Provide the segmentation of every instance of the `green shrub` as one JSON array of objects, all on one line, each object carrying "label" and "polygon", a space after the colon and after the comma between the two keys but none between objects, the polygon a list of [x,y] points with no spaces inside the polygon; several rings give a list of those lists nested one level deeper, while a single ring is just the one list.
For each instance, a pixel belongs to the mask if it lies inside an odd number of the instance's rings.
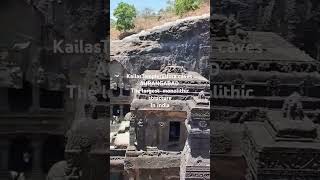
[{"label": "green shrub", "polygon": [[198,9],[200,6],[200,0],[175,0],[175,4],[174,5],[176,14],[181,16],[182,15],[187,12],[189,11]]},{"label": "green shrub", "polygon": [[115,25],[117,30],[122,31],[120,32],[127,31],[134,28],[135,27],[134,22],[134,20],[137,15],[137,14],[136,10],[134,6],[123,2],[120,2],[115,10],[113,14],[117,19]]}]

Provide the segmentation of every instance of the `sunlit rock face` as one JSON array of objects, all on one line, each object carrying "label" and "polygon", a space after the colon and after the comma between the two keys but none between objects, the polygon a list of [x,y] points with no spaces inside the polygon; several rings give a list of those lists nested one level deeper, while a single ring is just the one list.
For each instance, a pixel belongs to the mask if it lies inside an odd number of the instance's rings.
[{"label": "sunlit rock face", "polygon": [[209,14],[207,15],[197,16],[179,20],[155,27],[152,29],[140,32],[140,33],[129,36],[121,40],[112,41],[111,46],[111,60],[116,60],[122,63],[126,68],[131,70],[131,73],[142,73],[146,69],[160,69],[161,65],[165,63],[174,63],[183,66],[189,70],[200,72],[201,74],[206,76],[208,72],[206,72],[209,56],[209,36],[210,38],[209,29]]}]

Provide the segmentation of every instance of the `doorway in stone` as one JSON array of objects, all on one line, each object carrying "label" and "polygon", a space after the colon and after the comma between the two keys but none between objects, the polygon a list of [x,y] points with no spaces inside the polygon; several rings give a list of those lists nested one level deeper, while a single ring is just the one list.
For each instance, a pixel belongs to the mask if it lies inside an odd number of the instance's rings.
[{"label": "doorway in stone", "polygon": [[170,121],[169,132],[169,142],[179,141],[180,137],[180,125],[181,123],[176,121],[172,121],[171,123]]}]

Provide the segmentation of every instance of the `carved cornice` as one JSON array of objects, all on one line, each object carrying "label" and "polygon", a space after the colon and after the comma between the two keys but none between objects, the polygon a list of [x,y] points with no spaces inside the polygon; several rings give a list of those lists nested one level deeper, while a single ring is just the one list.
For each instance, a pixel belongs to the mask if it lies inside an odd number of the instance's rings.
[{"label": "carved cornice", "polygon": [[248,61],[242,60],[235,61],[231,60],[230,61],[222,60],[224,61],[214,60],[215,63],[219,64],[219,68],[222,70],[236,70],[251,71],[272,72],[270,71],[286,73],[301,72],[305,72],[309,73],[314,72],[320,72],[320,64],[316,62],[288,62],[268,61],[264,61],[260,60],[254,61]]},{"label": "carved cornice", "polygon": [[186,170],[185,177],[186,175],[186,180],[201,179],[210,179],[210,167],[208,166],[188,166],[187,165]]}]

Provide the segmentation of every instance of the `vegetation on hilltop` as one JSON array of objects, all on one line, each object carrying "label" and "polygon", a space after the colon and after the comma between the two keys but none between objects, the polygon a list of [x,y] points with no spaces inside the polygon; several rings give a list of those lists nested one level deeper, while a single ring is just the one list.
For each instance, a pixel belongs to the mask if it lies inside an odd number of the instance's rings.
[{"label": "vegetation on hilltop", "polygon": [[[110,34],[112,40],[121,39],[126,36],[135,33],[137,33],[143,30],[149,29],[153,27],[161,25],[167,22],[174,21],[178,19],[183,18],[190,16],[195,16],[210,13],[210,0],[167,0],[167,6],[159,11],[155,11],[149,8],[146,8],[140,11],[135,10],[136,13],[131,20],[132,24],[129,26],[125,26],[121,25],[120,31],[117,27],[118,21],[127,23],[129,20],[119,20],[115,13],[114,16],[118,19],[114,20],[111,20],[111,29]],[[126,30],[122,29],[122,27],[126,27]],[[134,7],[132,4],[128,6]],[[121,3],[120,2],[117,8],[118,8]],[[123,18],[127,16],[121,16]]]},{"label": "vegetation on hilltop", "polygon": [[181,16],[185,13],[191,11],[193,11],[199,8],[200,4],[200,0],[176,0],[174,4],[175,13],[180,16]]}]

